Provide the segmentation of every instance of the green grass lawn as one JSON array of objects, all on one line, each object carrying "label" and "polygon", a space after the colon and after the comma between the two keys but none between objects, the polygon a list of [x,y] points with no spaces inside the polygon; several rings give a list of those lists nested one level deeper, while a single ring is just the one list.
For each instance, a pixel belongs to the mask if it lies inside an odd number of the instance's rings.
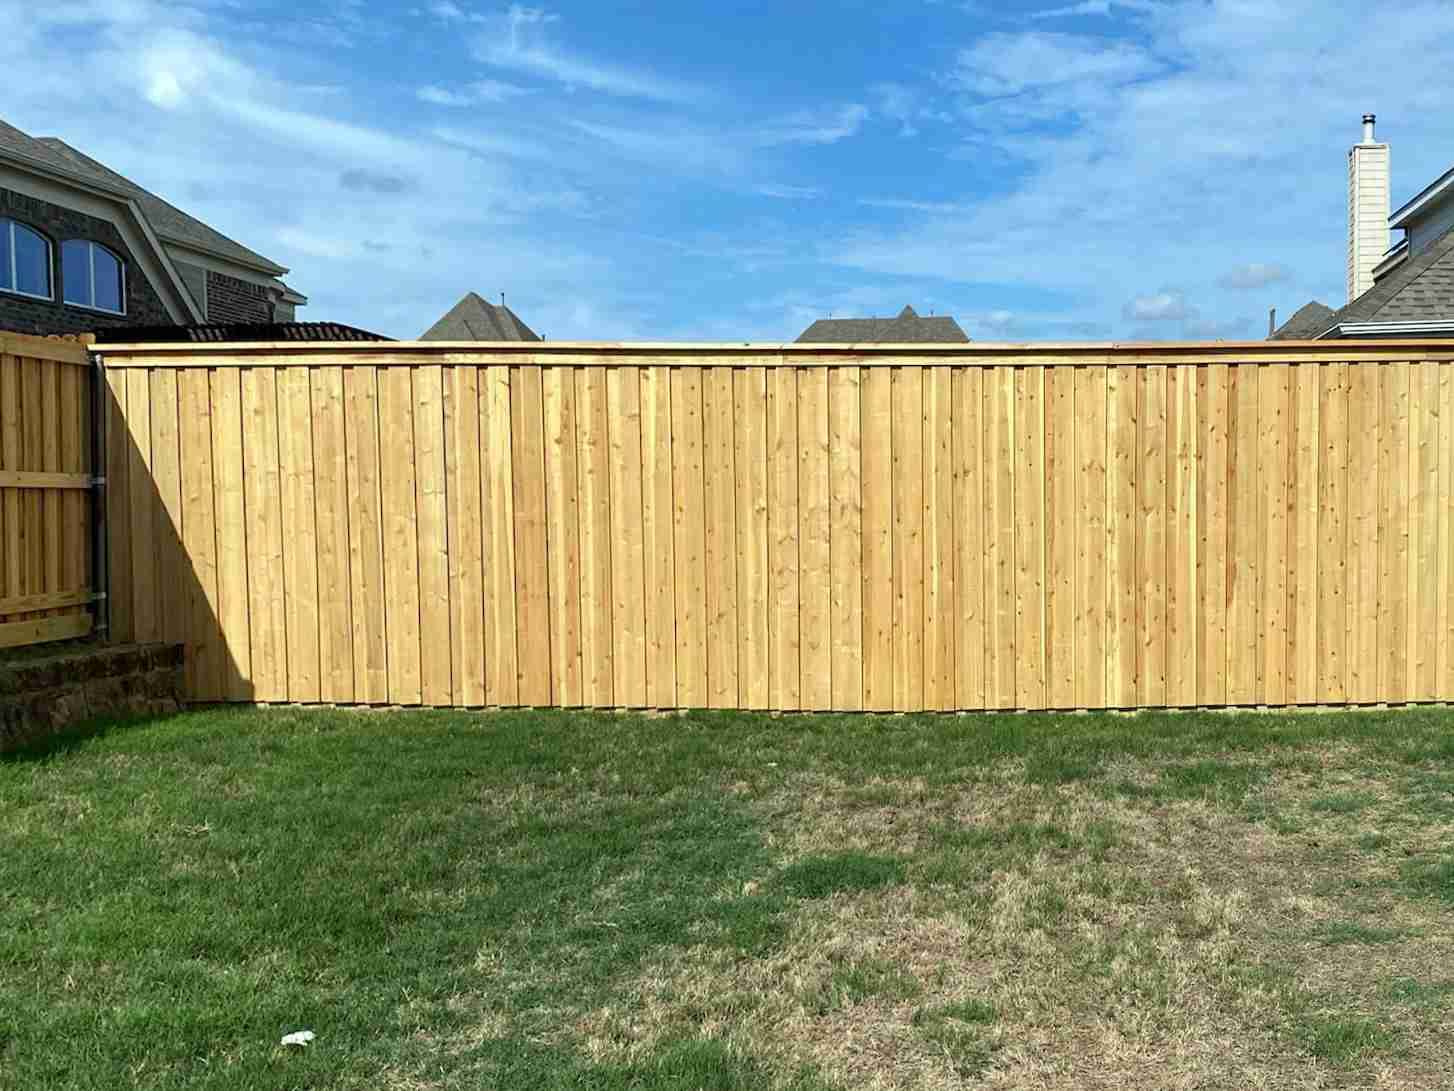
[{"label": "green grass lawn", "polygon": [[[0,1088],[320,1088],[853,1089],[867,1087],[1427,1087],[1446,1084],[1454,1055],[1454,713],[1442,710],[1290,715],[835,717],[303,711],[207,710],[123,727],[0,761]],[[306,1027],[318,1040],[303,1049],[279,1046],[282,1034]]]}]

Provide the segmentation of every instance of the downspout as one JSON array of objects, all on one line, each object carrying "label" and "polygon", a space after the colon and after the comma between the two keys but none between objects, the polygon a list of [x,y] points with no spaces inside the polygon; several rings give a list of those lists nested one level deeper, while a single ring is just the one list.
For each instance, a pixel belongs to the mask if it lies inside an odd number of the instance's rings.
[{"label": "downspout", "polygon": [[97,597],[93,604],[94,633],[104,639],[109,637],[109,557],[106,515],[107,507],[106,459],[107,455],[107,403],[104,359],[100,353],[91,351],[92,411],[91,418],[92,470],[90,494],[92,537],[91,583]]}]

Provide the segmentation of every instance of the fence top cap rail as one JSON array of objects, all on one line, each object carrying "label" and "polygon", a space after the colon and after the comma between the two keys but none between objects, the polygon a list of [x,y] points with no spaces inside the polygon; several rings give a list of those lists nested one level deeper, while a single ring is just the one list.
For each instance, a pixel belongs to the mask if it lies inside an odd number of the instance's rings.
[{"label": "fence top cap rail", "polygon": [[868,357],[932,357],[968,359],[1007,357],[1216,357],[1304,357],[1329,360],[1369,357],[1417,359],[1430,354],[1454,356],[1454,339],[1342,341],[1035,342],[901,343],[641,342],[588,341],[506,342],[468,341],[126,343],[94,347],[101,357],[306,357],[345,354],[351,356],[456,356],[463,354],[517,357],[529,360],[555,356],[666,356],[670,357],[777,356],[793,358]]}]

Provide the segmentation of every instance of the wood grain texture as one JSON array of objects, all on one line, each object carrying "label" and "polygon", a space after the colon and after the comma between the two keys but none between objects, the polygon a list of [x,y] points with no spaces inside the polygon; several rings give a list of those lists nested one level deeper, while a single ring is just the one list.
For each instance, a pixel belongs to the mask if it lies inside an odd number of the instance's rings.
[{"label": "wood grain texture", "polygon": [[[1399,359],[1331,343],[1317,351],[1053,353],[1027,349],[999,360],[861,348],[833,355],[649,350],[521,354],[420,349],[285,353],[256,366],[213,366],[219,355],[158,354],[167,364],[104,371],[113,635],[176,637],[190,644],[187,690],[196,699],[426,704],[878,710],[1131,707],[1429,701],[1454,699],[1454,356],[1410,349]],[[62,486],[88,480],[82,370],[9,355],[0,358],[0,476],[0,607],[12,637],[60,631],[34,625],[89,609],[80,491]]]}]

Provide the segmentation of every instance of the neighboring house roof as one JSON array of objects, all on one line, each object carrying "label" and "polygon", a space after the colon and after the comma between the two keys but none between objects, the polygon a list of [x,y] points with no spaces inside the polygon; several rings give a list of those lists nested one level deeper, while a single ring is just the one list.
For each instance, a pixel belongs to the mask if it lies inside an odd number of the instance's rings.
[{"label": "neighboring house roof", "polygon": [[504,304],[491,304],[474,292],[469,292],[450,310],[420,336],[420,340],[459,341],[541,341],[540,337]]},{"label": "neighboring house roof", "polygon": [[[1301,328],[1291,335],[1284,332],[1316,303],[1303,308],[1287,324],[1272,335],[1273,339],[1314,339],[1330,334],[1337,336],[1341,328],[1363,324],[1416,326],[1423,323],[1454,322],[1454,227],[1425,249],[1397,265],[1360,296],[1339,310],[1322,315],[1315,329]],[[1360,334],[1367,336],[1368,331],[1358,330]]]},{"label": "neighboring house roof", "polygon": [[184,212],[122,175],[85,155],[59,139],[51,137],[35,138],[0,120],[0,152],[16,153],[44,163],[62,172],[95,182],[105,187],[121,190],[133,198],[160,238],[211,253],[276,276],[287,273],[288,269],[240,244]]},{"label": "neighboring house roof", "polygon": [[97,344],[149,344],[227,342],[378,342],[394,340],[385,336],[345,324],[330,322],[290,322],[283,323],[244,324],[240,323],[170,326],[120,327],[100,331],[95,336]]},{"label": "neighboring house roof", "polygon": [[1311,301],[1298,310],[1269,336],[1269,340],[1313,340],[1330,328],[1333,309],[1317,301]]},{"label": "neighboring house roof", "polygon": [[797,338],[797,342],[816,343],[943,343],[966,342],[970,340],[955,320],[948,316],[920,317],[911,306],[907,306],[896,316],[891,318],[821,319],[814,322]]}]

